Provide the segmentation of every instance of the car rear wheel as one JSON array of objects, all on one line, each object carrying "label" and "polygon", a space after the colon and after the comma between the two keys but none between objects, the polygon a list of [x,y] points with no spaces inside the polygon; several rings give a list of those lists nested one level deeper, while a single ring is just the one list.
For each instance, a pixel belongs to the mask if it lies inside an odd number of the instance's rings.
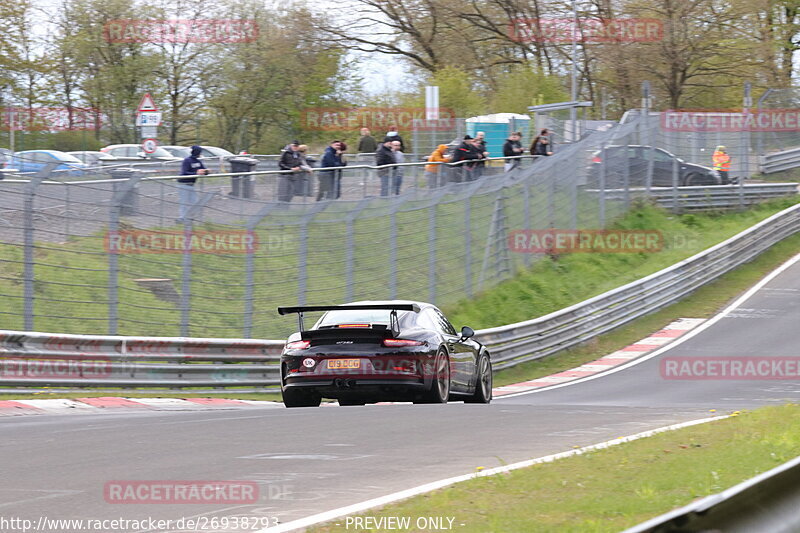
[{"label": "car rear wheel", "polygon": [[436,356],[433,369],[434,373],[430,389],[424,399],[423,403],[447,403],[450,391],[450,369],[448,355],[443,351],[439,351]]},{"label": "car rear wheel", "polygon": [[321,396],[317,393],[293,389],[284,389],[282,392],[283,402],[286,408],[303,407],[318,407],[321,403]]},{"label": "car rear wheel", "polygon": [[478,365],[478,373],[475,393],[464,402],[467,403],[482,403],[487,404],[491,402],[492,396],[492,371],[490,359],[488,355],[483,355]]},{"label": "car rear wheel", "polygon": [[698,173],[694,172],[687,175],[684,180],[684,185],[687,186],[710,185],[715,185],[719,182],[711,175],[705,175]]}]

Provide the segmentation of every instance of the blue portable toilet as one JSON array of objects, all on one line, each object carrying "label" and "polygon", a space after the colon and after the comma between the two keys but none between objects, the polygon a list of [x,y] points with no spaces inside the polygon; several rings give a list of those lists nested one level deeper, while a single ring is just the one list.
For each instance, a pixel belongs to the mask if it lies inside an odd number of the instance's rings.
[{"label": "blue portable toilet", "polygon": [[491,157],[501,157],[504,142],[513,131],[520,131],[522,135],[522,145],[526,147],[530,140],[530,132],[531,118],[527,115],[511,113],[498,113],[480,116],[465,119],[467,134],[473,137],[480,131],[485,132],[487,149]]}]

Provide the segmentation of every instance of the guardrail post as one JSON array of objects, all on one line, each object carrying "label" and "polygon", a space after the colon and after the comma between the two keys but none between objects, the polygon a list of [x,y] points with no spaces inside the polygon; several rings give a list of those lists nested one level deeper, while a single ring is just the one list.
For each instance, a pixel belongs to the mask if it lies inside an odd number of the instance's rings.
[{"label": "guardrail post", "polygon": [[127,203],[127,196],[138,184],[142,177],[141,173],[135,172],[130,177],[115,184],[115,186],[111,202],[108,238],[109,247],[107,251],[108,257],[108,335],[114,335],[118,334],[118,308],[119,304],[118,285],[119,270],[118,265],[118,252],[112,244],[111,237],[118,235],[120,216],[123,208]]},{"label": "guardrail post", "polygon": [[23,275],[24,293],[24,330],[29,331],[34,330],[34,306],[35,292],[34,288],[35,276],[34,241],[34,223],[33,208],[34,200],[37,189],[45,178],[37,175],[26,184],[24,188],[23,219],[24,217],[23,255],[24,271]]}]

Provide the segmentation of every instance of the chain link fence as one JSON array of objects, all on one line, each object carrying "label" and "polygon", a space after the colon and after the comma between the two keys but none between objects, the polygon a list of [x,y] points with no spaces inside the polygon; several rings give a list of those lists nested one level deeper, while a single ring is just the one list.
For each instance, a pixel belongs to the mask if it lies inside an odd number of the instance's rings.
[{"label": "chain link fence", "polygon": [[[353,163],[326,175],[318,170],[300,177],[259,169],[252,173],[203,176],[192,189],[156,172],[131,171],[115,174],[119,179],[79,180],[47,171],[0,181],[0,293],[6,303],[0,311],[2,329],[78,333],[210,337],[280,338],[291,331],[295,324],[277,317],[277,305],[330,304],[359,300],[412,299],[450,306],[486,290],[543,257],[543,253],[514,253],[507,244],[511,229],[601,228],[628,209],[634,199],[665,179],[664,169],[628,148],[648,143],[680,151],[683,145],[660,133],[641,115],[604,132],[596,132],[577,143],[560,146],[552,157],[523,159],[507,172],[501,159],[487,162],[484,168],[441,165],[443,179],[430,181],[422,164],[412,163],[396,168],[377,168]],[[286,202],[279,195],[290,178],[302,184]],[[669,183],[678,186],[685,177],[676,163],[670,166]],[[322,182],[338,193],[317,200]],[[235,195],[231,180],[243,180]]]}]

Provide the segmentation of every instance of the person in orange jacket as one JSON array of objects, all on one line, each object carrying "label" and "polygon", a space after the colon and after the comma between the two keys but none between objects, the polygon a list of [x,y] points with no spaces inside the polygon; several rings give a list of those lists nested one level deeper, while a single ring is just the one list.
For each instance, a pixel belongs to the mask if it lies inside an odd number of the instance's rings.
[{"label": "person in orange jacket", "polygon": [[722,184],[729,183],[728,174],[730,167],[731,158],[728,154],[725,146],[718,146],[712,156],[713,168],[719,172]]},{"label": "person in orange jacket", "polygon": [[[425,172],[429,189],[430,188],[436,188],[446,185],[447,169],[446,165],[437,164],[425,165]],[[447,145],[441,143],[431,154],[428,159],[428,162],[433,163],[439,162],[442,163],[448,162],[452,159],[450,155],[446,155]]]}]

